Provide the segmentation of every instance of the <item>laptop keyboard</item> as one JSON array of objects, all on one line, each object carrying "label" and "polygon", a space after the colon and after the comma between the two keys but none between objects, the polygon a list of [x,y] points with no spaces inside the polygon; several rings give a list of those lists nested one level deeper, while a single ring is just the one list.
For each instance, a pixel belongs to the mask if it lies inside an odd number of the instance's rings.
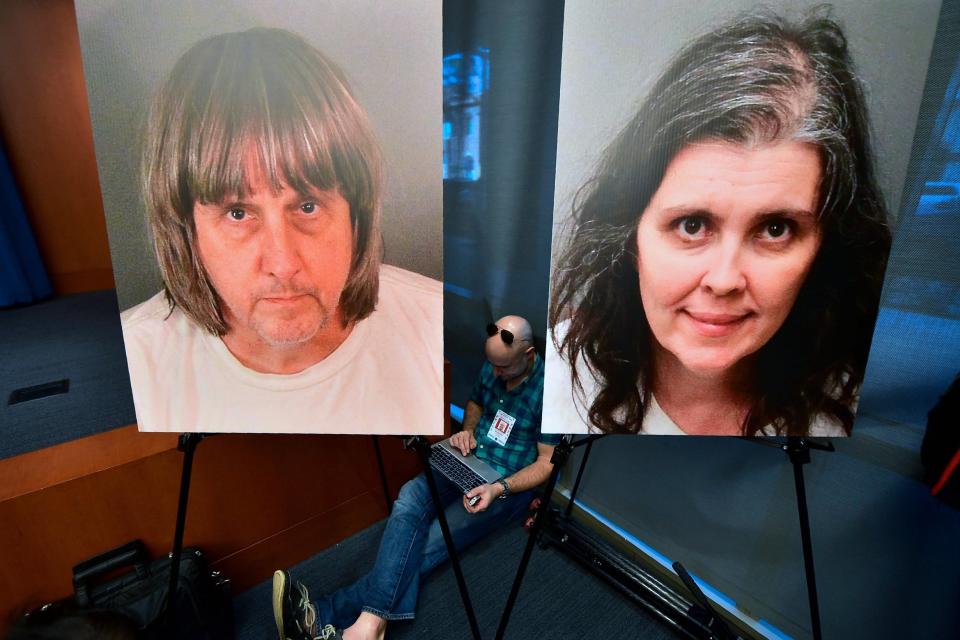
[{"label": "laptop keyboard", "polygon": [[481,476],[467,467],[456,459],[456,455],[439,446],[432,446],[430,460],[431,466],[445,476],[465,493],[486,482]]}]

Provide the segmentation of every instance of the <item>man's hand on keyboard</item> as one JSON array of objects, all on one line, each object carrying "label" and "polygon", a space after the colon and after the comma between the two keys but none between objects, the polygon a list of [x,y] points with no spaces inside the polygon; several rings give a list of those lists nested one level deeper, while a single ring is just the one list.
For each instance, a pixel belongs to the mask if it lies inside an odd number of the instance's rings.
[{"label": "man's hand on keyboard", "polygon": [[471,431],[464,430],[453,435],[450,440],[451,446],[457,449],[465,456],[469,454],[478,445]]},{"label": "man's hand on keyboard", "polygon": [[[486,510],[494,500],[496,500],[503,491],[503,489],[500,484],[483,484],[473,489],[465,494],[463,499],[464,507],[469,513],[478,513]],[[475,496],[480,496],[480,500],[473,506],[470,506],[470,499]]]}]

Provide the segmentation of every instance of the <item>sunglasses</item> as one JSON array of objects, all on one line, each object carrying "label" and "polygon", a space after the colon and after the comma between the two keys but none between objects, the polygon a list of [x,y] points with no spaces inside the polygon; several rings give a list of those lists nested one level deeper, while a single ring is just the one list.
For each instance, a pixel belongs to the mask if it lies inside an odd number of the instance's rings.
[{"label": "sunglasses", "polygon": [[504,329],[500,329],[495,323],[491,323],[486,326],[486,330],[489,337],[493,337],[499,333],[502,340],[507,346],[512,345],[515,337],[511,331]]}]

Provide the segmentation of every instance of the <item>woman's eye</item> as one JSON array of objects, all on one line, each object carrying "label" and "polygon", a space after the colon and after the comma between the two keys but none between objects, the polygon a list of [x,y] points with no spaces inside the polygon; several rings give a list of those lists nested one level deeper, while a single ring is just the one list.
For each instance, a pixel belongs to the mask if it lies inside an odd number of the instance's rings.
[{"label": "woman's eye", "polygon": [[228,210],[227,214],[230,219],[236,221],[240,221],[246,218],[246,213],[244,209],[238,208],[232,208]]},{"label": "woman's eye", "polygon": [[765,223],[761,231],[761,237],[765,239],[778,240],[783,240],[789,237],[792,230],[790,223],[788,221],[780,219],[775,219]]},{"label": "woman's eye", "polygon": [[315,202],[305,202],[300,207],[300,209],[303,213],[310,214],[316,213],[317,205]]},{"label": "woman's eye", "polygon": [[686,240],[702,238],[706,233],[706,222],[702,217],[692,216],[688,216],[677,219],[674,223],[674,227],[682,238]]}]

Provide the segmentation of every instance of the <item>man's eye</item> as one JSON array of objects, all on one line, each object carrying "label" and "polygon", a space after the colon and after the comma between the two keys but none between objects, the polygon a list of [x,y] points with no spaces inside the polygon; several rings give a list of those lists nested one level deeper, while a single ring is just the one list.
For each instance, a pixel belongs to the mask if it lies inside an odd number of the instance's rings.
[{"label": "man's eye", "polygon": [[230,219],[236,221],[240,221],[246,218],[246,213],[244,209],[238,208],[232,208],[228,210],[227,214]]},{"label": "man's eye", "polygon": [[315,202],[305,202],[300,207],[300,209],[303,213],[310,214],[316,213],[317,205]]}]

